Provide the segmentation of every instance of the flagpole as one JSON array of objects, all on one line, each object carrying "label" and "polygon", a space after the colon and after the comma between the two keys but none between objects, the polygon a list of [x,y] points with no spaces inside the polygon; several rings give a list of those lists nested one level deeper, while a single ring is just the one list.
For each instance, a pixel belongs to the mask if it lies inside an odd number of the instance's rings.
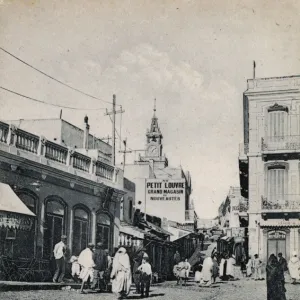
[{"label": "flagpole", "polygon": [[255,75],[256,68],[256,64],[254,60],[253,63],[253,79],[255,79],[255,78],[256,73]]}]

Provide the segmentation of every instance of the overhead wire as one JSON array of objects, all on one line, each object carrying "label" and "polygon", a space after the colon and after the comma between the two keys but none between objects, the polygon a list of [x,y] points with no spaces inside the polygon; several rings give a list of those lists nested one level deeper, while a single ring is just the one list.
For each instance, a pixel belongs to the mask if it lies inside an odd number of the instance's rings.
[{"label": "overhead wire", "polygon": [[[52,76],[42,71],[30,64],[26,62],[20,58],[16,56],[10,52],[6,50],[2,47],[0,47],[0,50],[14,58],[20,62],[31,68],[45,76],[71,89],[84,95],[93,99],[95,99],[101,101],[105,103],[112,104],[112,102],[108,101],[102,99],[87,93],[71,86],[72,85],[67,84],[64,82],[55,78]],[[120,106],[119,104],[118,106]]]},{"label": "overhead wire", "polygon": [[68,109],[73,110],[84,110],[88,111],[97,110],[103,110],[106,108],[79,108],[73,107],[57,104],[55,104],[51,103],[27,96],[15,91],[8,89],[4,87],[0,86],[1,89],[11,93],[19,96],[30,100],[33,101],[47,105],[53,106],[56,107]]}]

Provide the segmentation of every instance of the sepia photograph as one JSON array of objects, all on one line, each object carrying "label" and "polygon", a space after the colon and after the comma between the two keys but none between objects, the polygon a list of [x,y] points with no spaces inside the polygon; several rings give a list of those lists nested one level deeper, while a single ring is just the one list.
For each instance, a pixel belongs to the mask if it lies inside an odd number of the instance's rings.
[{"label": "sepia photograph", "polygon": [[10,300],[97,300],[138,299],[169,300],[188,299],[219,300],[298,300],[300,290],[300,0],[1,0],[0,1],[0,298]]}]

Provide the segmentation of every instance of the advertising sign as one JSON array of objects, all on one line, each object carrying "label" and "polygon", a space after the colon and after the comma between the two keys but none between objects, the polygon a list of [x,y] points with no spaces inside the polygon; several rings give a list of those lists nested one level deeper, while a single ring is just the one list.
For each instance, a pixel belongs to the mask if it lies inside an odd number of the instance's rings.
[{"label": "advertising sign", "polygon": [[149,179],[146,183],[146,198],[151,201],[179,201],[185,198],[185,181],[183,180],[167,180]]},{"label": "advertising sign", "polygon": [[148,214],[156,216],[162,218],[164,217],[170,220],[181,223],[185,222],[186,218],[185,213],[185,204],[186,184],[184,179],[177,180],[151,179],[147,179],[145,189],[145,209]]},{"label": "advertising sign", "polygon": [[2,226],[10,228],[14,228],[23,230],[30,231],[32,227],[34,220],[34,218],[30,216],[13,213],[2,211],[0,211],[0,227]]}]

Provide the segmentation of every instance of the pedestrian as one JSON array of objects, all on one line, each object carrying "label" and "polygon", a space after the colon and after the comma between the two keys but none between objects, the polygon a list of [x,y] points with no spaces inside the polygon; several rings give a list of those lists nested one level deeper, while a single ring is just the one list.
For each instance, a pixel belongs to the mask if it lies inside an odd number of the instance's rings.
[{"label": "pedestrian", "polygon": [[141,295],[142,299],[145,295],[145,297],[149,297],[149,291],[152,278],[152,271],[151,266],[148,261],[148,258],[144,258],[142,261],[142,263],[139,267],[138,270],[140,271],[141,275],[140,280],[141,278]]},{"label": "pedestrian", "polygon": [[283,257],[282,253],[278,253],[278,261],[281,267],[283,277],[285,280],[285,275],[288,270],[287,260]]},{"label": "pedestrian", "polygon": [[118,299],[126,298],[130,291],[131,284],[132,280],[131,275],[131,271],[130,260],[125,248],[121,247],[117,252],[114,257],[113,262],[111,275],[112,283],[112,292],[117,295]]},{"label": "pedestrian", "polygon": [[206,286],[211,286],[212,280],[213,262],[213,260],[211,256],[209,256],[204,259],[202,272],[203,274],[203,280]]},{"label": "pedestrian", "polygon": [[255,280],[263,280],[262,275],[262,262],[259,258],[258,254],[255,254],[254,256],[254,260],[253,265],[254,263],[254,268]]},{"label": "pedestrian", "polygon": [[103,243],[99,241],[96,245],[96,249],[93,253],[93,258],[95,265],[94,269],[93,280],[91,288],[95,290],[98,283],[98,289],[103,290],[104,286],[103,282],[104,278],[104,273],[106,269],[108,264],[107,261],[107,255],[104,249],[103,248]]},{"label": "pedestrian", "polygon": [[71,270],[71,274],[74,281],[77,282],[79,281],[80,269],[80,264],[78,262],[78,256],[73,255],[70,260],[71,265],[72,263]]},{"label": "pedestrian", "polygon": [[110,269],[112,264],[112,258],[109,253],[109,249],[105,249],[105,251],[107,258],[107,268]]},{"label": "pedestrian", "polygon": [[267,300],[286,300],[286,298],[285,294],[286,290],[284,286],[284,280],[282,280],[282,268],[275,255],[271,255],[269,259],[268,258],[268,263],[266,268],[267,280]]},{"label": "pedestrian", "polygon": [[186,258],[182,258],[181,262],[178,265],[177,264],[179,273],[178,272],[179,280],[180,284],[182,285],[183,281],[185,286],[188,279],[191,266],[187,259]]},{"label": "pedestrian", "polygon": [[216,279],[219,275],[219,268],[217,260],[217,253],[214,253],[212,259],[213,257],[213,262],[212,273],[213,283],[217,282],[216,281]]},{"label": "pedestrian", "polygon": [[89,243],[87,248],[83,250],[80,254],[78,258],[78,262],[81,266],[81,270],[79,278],[82,280],[81,288],[80,289],[80,293],[82,294],[86,293],[83,290],[86,282],[91,281],[89,282],[93,282],[94,278],[94,270],[95,264],[93,258],[93,253],[94,245],[93,243]]},{"label": "pedestrian", "polygon": [[220,266],[219,271],[219,276],[221,280],[226,281],[227,279],[227,274],[226,276],[227,270],[227,264],[226,255],[223,253],[221,256]]},{"label": "pedestrian", "polygon": [[246,259],[245,255],[242,255],[240,269],[241,267],[241,272],[243,277],[246,277],[247,276],[247,272]]},{"label": "pedestrian", "polygon": [[61,241],[55,245],[53,252],[56,263],[56,271],[53,278],[53,282],[62,282],[64,277],[65,273],[67,254],[67,246],[66,241],[67,243],[67,237],[66,235],[62,235],[61,237]]},{"label": "pedestrian", "polygon": [[248,261],[246,265],[246,275],[247,277],[251,277],[252,273],[253,264],[253,260],[252,260],[251,256],[249,256]]},{"label": "pedestrian", "polygon": [[201,262],[197,263],[195,267],[194,268],[195,276],[194,280],[196,283],[200,283],[201,280],[203,276],[202,275],[202,264],[199,263]]},{"label": "pedestrian", "polygon": [[136,289],[135,294],[140,294],[140,284],[141,284],[140,280],[141,274],[139,270],[138,269],[141,264],[142,264],[142,260],[145,258],[149,260],[148,254],[146,252],[146,248],[143,248],[139,251],[138,251],[133,260],[134,264],[133,265],[133,278]]},{"label": "pedestrian", "polygon": [[297,279],[298,281],[300,278],[299,274],[300,264],[299,260],[297,256],[297,252],[295,250],[292,254],[292,256],[289,261],[288,266],[289,272],[292,279],[292,284],[295,284]]},{"label": "pedestrian", "polygon": [[178,265],[181,261],[181,258],[179,253],[177,249],[174,255],[174,265]]},{"label": "pedestrian", "polygon": [[236,262],[235,257],[236,256],[232,255],[227,259],[227,269],[226,274],[229,280],[233,280],[235,277],[234,266]]}]

